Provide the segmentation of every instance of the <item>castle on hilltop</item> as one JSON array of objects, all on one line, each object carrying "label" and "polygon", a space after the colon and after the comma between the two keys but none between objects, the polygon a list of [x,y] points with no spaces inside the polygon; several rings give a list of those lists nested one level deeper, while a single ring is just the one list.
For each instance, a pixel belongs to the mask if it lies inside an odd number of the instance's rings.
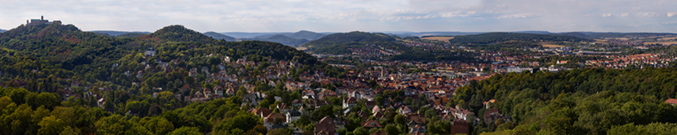
[{"label": "castle on hilltop", "polygon": [[31,26],[44,25],[55,24],[59,24],[59,25],[63,23],[59,20],[55,20],[51,22],[48,22],[50,21],[44,19],[44,15],[43,17],[42,15],[40,19],[33,19],[27,20],[27,22],[26,26]]}]

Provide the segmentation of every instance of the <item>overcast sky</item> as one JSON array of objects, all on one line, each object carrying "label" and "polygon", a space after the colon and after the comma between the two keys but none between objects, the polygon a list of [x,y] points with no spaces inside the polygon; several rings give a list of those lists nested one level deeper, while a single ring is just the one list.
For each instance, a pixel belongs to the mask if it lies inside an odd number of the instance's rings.
[{"label": "overcast sky", "polygon": [[673,0],[160,0],[9,0],[0,0],[0,29],[10,29],[25,23],[27,19],[38,18],[43,15],[50,20],[61,20],[66,24],[73,24],[83,30],[154,31],[168,25],[179,24],[201,32],[211,31],[224,32],[290,32],[302,30],[321,32],[376,31],[462,31],[471,32],[536,30],[556,32],[577,31],[620,32],[677,32],[677,1]]}]

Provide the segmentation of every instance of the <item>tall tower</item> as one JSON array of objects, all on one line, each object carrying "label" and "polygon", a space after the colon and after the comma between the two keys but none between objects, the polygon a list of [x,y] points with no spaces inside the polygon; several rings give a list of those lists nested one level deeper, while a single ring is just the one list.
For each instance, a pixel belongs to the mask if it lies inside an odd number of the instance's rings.
[{"label": "tall tower", "polygon": [[44,21],[44,16],[41,16],[41,21]]}]

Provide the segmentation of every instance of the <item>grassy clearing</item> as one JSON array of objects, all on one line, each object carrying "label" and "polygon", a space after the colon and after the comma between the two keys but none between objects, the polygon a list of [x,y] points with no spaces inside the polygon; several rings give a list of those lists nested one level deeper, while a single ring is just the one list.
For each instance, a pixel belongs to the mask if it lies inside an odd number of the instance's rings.
[{"label": "grassy clearing", "polygon": [[541,46],[549,48],[554,48],[565,47],[565,46],[553,44],[551,43],[541,42],[543,43],[539,43]]},{"label": "grassy clearing", "polygon": [[425,37],[421,39],[431,40],[434,40],[446,42],[450,42],[448,41],[455,38],[453,37]]}]

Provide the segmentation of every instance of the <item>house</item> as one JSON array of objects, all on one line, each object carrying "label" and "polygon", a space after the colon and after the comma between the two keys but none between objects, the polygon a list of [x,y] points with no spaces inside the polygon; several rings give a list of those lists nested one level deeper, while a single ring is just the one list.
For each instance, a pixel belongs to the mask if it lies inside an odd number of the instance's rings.
[{"label": "house", "polygon": [[373,115],[376,119],[381,120],[386,119],[385,114],[381,111],[379,111],[375,113],[373,113],[372,117]]},{"label": "house", "polygon": [[295,121],[300,118],[301,114],[302,113],[297,110],[292,110],[285,113],[286,118],[286,122],[289,123],[293,122],[294,121]]},{"label": "house", "polygon": [[267,116],[272,113],[272,110],[269,109],[264,107],[260,107],[258,108],[253,110],[252,112],[256,115],[260,117],[265,118]]},{"label": "house", "polygon": [[279,110],[281,113],[285,113],[290,111],[291,110],[292,110],[288,105],[284,103],[279,103],[281,104],[277,104],[277,106],[276,106]]},{"label": "house", "polygon": [[207,98],[211,98],[212,97],[212,93],[211,89],[207,88],[204,88],[203,91],[204,97]]},{"label": "house", "polygon": [[459,119],[452,121],[451,133],[452,135],[459,134],[469,134],[469,125],[467,121],[463,120],[457,120]]},{"label": "house", "polygon": [[214,90],[215,94],[221,97],[223,97],[224,93],[224,91],[222,87],[218,85],[214,87]]},{"label": "house", "polygon": [[286,118],[284,114],[278,113],[270,113],[268,116],[264,117],[264,126],[269,130],[274,129],[272,128],[276,125],[279,125],[285,123],[286,123]]},{"label": "house", "polygon": [[366,101],[365,104],[367,108],[374,108],[372,107],[376,106],[376,102],[374,101]]},{"label": "house", "polygon": [[331,117],[327,116],[326,116],[320,120],[315,126],[315,135],[335,135],[336,133],[335,123],[333,119]]},{"label": "house", "polygon": [[357,112],[357,115],[363,119],[368,119],[370,115],[368,113],[361,110]]},{"label": "house", "polygon": [[376,113],[381,111],[381,108],[377,106],[374,106],[372,109],[372,113],[375,114],[376,114]]},{"label": "house", "polygon": [[230,96],[231,95],[235,95],[236,93],[234,89],[230,89],[230,87],[226,92],[226,94]]},{"label": "house", "polygon": [[155,48],[154,50],[151,46],[150,48],[146,50],[144,54],[145,54],[146,57],[154,56],[156,53]]},{"label": "house", "polygon": [[379,121],[371,120],[367,120],[366,122],[362,123],[362,127],[368,130],[372,129],[373,128],[379,128],[383,127],[377,122]]},{"label": "house", "polygon": [[411,109],[407,106],[403,106],[398,109],[398,113],[405,115],[411,113]]},{"label": "house", "polygon": [[350,98],[344,100],[343,103],[343,108],[347,108],[357,105],[357,100],[355,98],[351,97],[348,97]]},{"label": "house", "polygon": [[425,129],[426,120],[425,117],[424,117],[417,115],[409,115],[408,118],[409,122],[407,122],[408,127],[412,128],[417,127],[417,126]]},{"label": "house", "polygon": [[485,124],[488,124],[500,118],[502,118],[502,113],[501,115],[497,109],[493,109],[491,110],[486,110],[483,115]]},{"label": "house", "polygon": [[483,106],[487,109],[490,109],[492,104],[495,104],[493,103],[497,100],[493,99],[491,99],[488,101],[483,102]]},{"label": "house", "polygon": [[409,135],[425,135],[426,131],[425,127],[423,127],[416,125],[415,127],[411,127],[411,129],[409,133]]},{"label": "house", "polygon": [[675,106],[676,104],[677,106],[677,99],[671,98],[668,99],[664,102],[668,104]]},{"label": "house", "polygon": [[298,108],[302,106],[303,106],[303,102],[302,101],[298,99],[294,99],[292,102],[292,106]]}]

